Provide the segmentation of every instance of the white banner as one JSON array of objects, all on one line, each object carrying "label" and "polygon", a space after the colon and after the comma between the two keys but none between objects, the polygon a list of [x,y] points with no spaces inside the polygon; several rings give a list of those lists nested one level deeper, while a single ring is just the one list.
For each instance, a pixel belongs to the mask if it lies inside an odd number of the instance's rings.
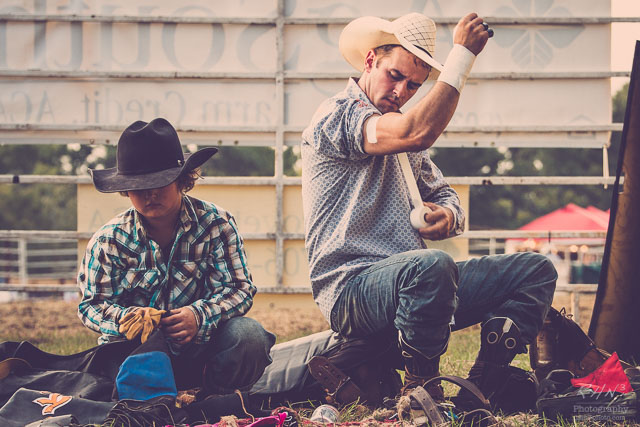
[{"label": "white banner", "polygon": [[105,125],[127,125],[137,120],[159,117],[165,117],[176,126],[195,126],[199,125],[216,126],[275,126],[274,85],[267,82],[252,82],[232,83],[190,80],[154,82],[130,80],[90,81],[56,79],[52,80],[18,81],[5,79],[0,81],[0,123],[18,124],[23,123],[43,125],[84,125],[88,126]]},{"label": "white banner", "polygon": [[482,16],[511,17],[560,17],[564,18],[572,16],[608,16],[611,10],[610,1],[566,0],[525,0],[396,0],[341,1],[293,0],[286,0],[287,12],[293,17],[317,17],[321,16],[342,17],[355,17],[369,15],[385,17],[395,17],[410,12],[419,12],[431,17],[460,17],[471,12],[476,12]]},{"label": "white banner", "polygon": [[274,72],[276,54],[274,25],[236,24],[199,24],[135,23],[51,22],[47,23],[33,22],[20,22],[0,23],[0,68],[85,71],[190,72],[226,72],[231,71]]},{"label": "white banner", "polygon": [[31,0],[3,0],[0,13],[16,13],[89,16],[94,15],[119,16],[141,16],[178,17],[185,16],[208,17],[248,17],[260,18],[276,16],[277,0],[237,0],[233,1],[189,0],[182,1],[168,0]]},{"label": "white banner", "polygon": [[[282,59],[285,72],[283,105],[278,105],[275,75],[278,61],[277,34],[275,23],[276,1],[207,2],[203,0],[182,2],[160,1],[4,0],[0,12],[44,14],[101,14],[123,16],[183,16],[272,18],[272,22],[250,23],[136,23],[33,21],[0,21],[0,72],[8,77],[0,77],[0,127],[9,133],[12,125],[67,126],[91,128],[125,126],[135,120],[164,116],[178,126],[193,127],[305,127],[318,104],[344,87],[345,79],[313,78],[313,73],[354,73],[338,52],[337,41],[343,25],[289,23],[284,26]],[[609,78],[547,78],[536,79],[472,79],[466,87],[451,126],[506,126],[603,125],[610,122]],[[495,25],[495,34],[476,62],[472,73],[580,73],[610,70],[610,24],[560,25]],[[397,16],[414,10],[441,17],[460,16],[470,9],[493,16],[520,18],[607,15],[611,2],[576,0],[534,2],[510,1],[398,1],[366,0],[320,3],[307,0],[285,1],[284,18],[350,17],[365,14]],[[451,47],[453,25],[439,25],[436,58],[443,62]],[[191,73],[190,78],[174,79],[171,73]],[[21,138],[1,134],[0,142]],[[214,80],[201,73],[219,73]],[[37,71],[34,77],[20,77]],[[416,98],[429,89],[427,84]],[[111,78],[108,72],[121,73]]]},{"label": "white banner", "polygon": [[[563,72],[610,71],[610,26],[603,24],[591,24],[589,25],[533,25],[527,26],[517,25],[492,25],[495,35],[489,42],[474,64],[473,73],[498,72],[502,73],[547,72]],[[287,27],[285,34],[286,58],[286,70],[305,72],[333,72],[342,71],[349,72],[353,70],[342,57],[338,49],[338,41],[343,25],[293,25]],[[444,63],[453,43],[452,31],[455,25],[438,25],[435,58]]]},{"label": "white banner", "polygon": [[[490,81],[472,80],[467,83],[461,95],[459,105],[449,126],[485,126],[584,125],[605,124],[610,121],[611,114],[609,81],[602,79],[583,79],[577,80],[551,79],[553,80],[518,81],[500,80]],[[287,120],[290,125],[306,125],[320,102],[346,87],[346,80],[296,82],[288,85],[286,98],[288,103]],[[432,86],[429,82],[421,88],[405,107],[409,108],[423,97]],[[592,102],[588,100],[599,99],[603,102]]]},{"label": "white banner", "polygon": [[[610,14],[611,7],[609,1],[561,0],[530,1],[512,0],[399,0],[391,2],[387,0],[331,1],[303,0],[284,0],[284,16],[289,17],[305,18],[328,17],[355,17],[367,15],[394,17],[410,12],[420,12],[433,17],[457,17],[473,11],[486,16],[527,17],[605,16]],[[168,17],[183,16],[225,17],[248,17],[263,18],[276,16],[277,0],[186,0],[178,2],[169,0],[4,0],[0,13],[10,12],[41,14],[111,15],[156,16]]]}]

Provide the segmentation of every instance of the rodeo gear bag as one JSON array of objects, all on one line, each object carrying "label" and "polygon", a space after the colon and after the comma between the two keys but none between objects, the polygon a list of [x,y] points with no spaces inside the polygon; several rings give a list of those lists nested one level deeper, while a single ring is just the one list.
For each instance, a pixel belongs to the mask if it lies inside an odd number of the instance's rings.
[{"label": "rodeo gear bag", "polygon": [[[553,370],[545,378],[540,381],[540,395],[536,404],[539,415],[552,420],[583,421],[617,422],[632,421],[637,418],[637,395],[632,389],[632,385],[626,377],[616,356],[615,361],[611,358],[591,376],[580,379],[575,379],[573,373],[564,369]],[[579,384],[587,384],[585,388]]]},{"label": "rodeo gear bag", "polygon": [[567,315],[564,308],[559,311],[551,307],[535,342],[530,347],[530,363],[535,372],[538,379],[545,378],[550,371],[557,369],[565,369],[571,371],[576,377],[582,377],[592,372],[602,365],[610,355],[596,347],[595,343],[584,333],[580,326]]},{"label": "rodeo gear bag", "polygon": [[[403,366],[396,343],[395,335],[384,335],[363,339],[345,339],[335,332],[328,330],[276,345],[271,350],[272,363],[268,366],[262,376],[249,392],[250,401],[262,400],[264,407],[272,408],[285,404],[289,401],[298,401],[302,398],[306,400],[329,401],[335,405],[347,404],[357,400],[374,406],[380,405],[385,397],[395,397],[399,392],[402,383],[395,369]],[[311,362],[317,356],[321,357]]]}]

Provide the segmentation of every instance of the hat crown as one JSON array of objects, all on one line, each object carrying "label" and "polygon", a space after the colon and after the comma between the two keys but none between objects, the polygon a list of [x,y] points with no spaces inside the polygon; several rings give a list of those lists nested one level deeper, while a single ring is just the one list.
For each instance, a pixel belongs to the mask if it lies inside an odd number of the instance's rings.
[{"label": "hat crown", "polygon": [[428,78],[432,80],[438,77],[443,67],[435,58],[436,32],[436,25],[434,21],[421,13],[414,12],[402,16],[392,21],[372,16],[366,16],[355,19],[345,26],[340,36],[339,43],[339,49],[345,59],[359,72],[363,72],[365,67],[365,60],[369,51],[383,45],[400,45],[431,67]]},{"label": "hat crown", "polygon": [[139,175],[181,167],[184,163],[184,157],[179,138],[175,129],[166,119],[158,118],[148,123],[143,121],[137,121],[126,128],[119,140],[117,148],[117,169],[119,175]]},{"label": "hat crown", "polygon": [[435,52],[436,32],[436,26],[433,20],[420,13],[415,12],[403,16],[393,21],[392,23],[395,35],[401,40],[403,39],[417,47],[426,51],[432,58]]}]

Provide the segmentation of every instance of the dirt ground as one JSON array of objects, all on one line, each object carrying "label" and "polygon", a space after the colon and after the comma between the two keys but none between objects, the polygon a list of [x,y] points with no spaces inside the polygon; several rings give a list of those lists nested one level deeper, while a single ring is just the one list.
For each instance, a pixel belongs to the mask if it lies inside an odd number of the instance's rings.
[{"label": "dirt ground", "polygon": [[[54,333],[60,336],[81,334],[87,330],[77,317],[77,301],[65,301],[54,299],[22,301],[7,303],[0,303],[0,336],[6,340],[8,336],[28,340],[38,341],[38,337]],[[271,309],[267,306],[260,307],[256,306],[249,312],[249,316],[261,322],[264,327],[278,336],[280,341],[287,340],[328,329],[329,326],[318,310],[309,310],[301,308],[292,308],[276,310]],[[584,331],[588,330],[589,323],[596,295],[582,295],[579,301],[579,321]],[[571,299],[568,293],[558,293],[553,304],[557,309],[566,308],[567,312],[571,313]]]},{"label": "dirt ground", "polygon": [[[92,334],[81,322],[77,315],[77,301],[64,301],[53,299],[36,300],[0,303],[0,341],[5,340],[19,341],[26,340],[35,343],[41,342],[44,337],[54,335],[61,337],[85,334]],[[272,310],[267,307],[263,308],[254,307],[250,312],[248,317],[255,318],[268,330],[274,333],[279,337],[279,341],[291,339],[328,329],[328,325],[318,310],[308,310],[302,309]]]}]

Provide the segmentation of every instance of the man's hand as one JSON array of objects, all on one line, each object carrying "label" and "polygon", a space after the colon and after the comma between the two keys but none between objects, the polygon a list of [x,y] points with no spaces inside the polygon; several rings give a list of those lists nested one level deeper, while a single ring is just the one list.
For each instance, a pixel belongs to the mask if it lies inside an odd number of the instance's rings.
[{"label": "man's hand", "polygon": [[423,202],[425,206],[429,207],[433,211],[424,217],[429,225],[427,227],[419,229],[418,231],[421,237],[433,241],[446,239],[449,235],[451,229],[454,223],[454,219],[453,212],[448,208],[443,207],[430,202]]},{"label": "man's hand", "polygon": [[462,17],[454,29],[454,33],[453,40],[454,44],[459,44],[465,47],[470,51],[477,56],[483,49],[486,44],[489,37],[489,34],[485,26],[483,26],[483,19],[479,17],[475,12]]},{"label": "man's hand", "polygon": [[168,337],[177,343],[183,345],[189,343],[195,336],[197,332],[197,323],[194,312],[188,307],[183,307],[170,310],[167,316],[162,318],[160,324],[164,332],[166,337]]}]

